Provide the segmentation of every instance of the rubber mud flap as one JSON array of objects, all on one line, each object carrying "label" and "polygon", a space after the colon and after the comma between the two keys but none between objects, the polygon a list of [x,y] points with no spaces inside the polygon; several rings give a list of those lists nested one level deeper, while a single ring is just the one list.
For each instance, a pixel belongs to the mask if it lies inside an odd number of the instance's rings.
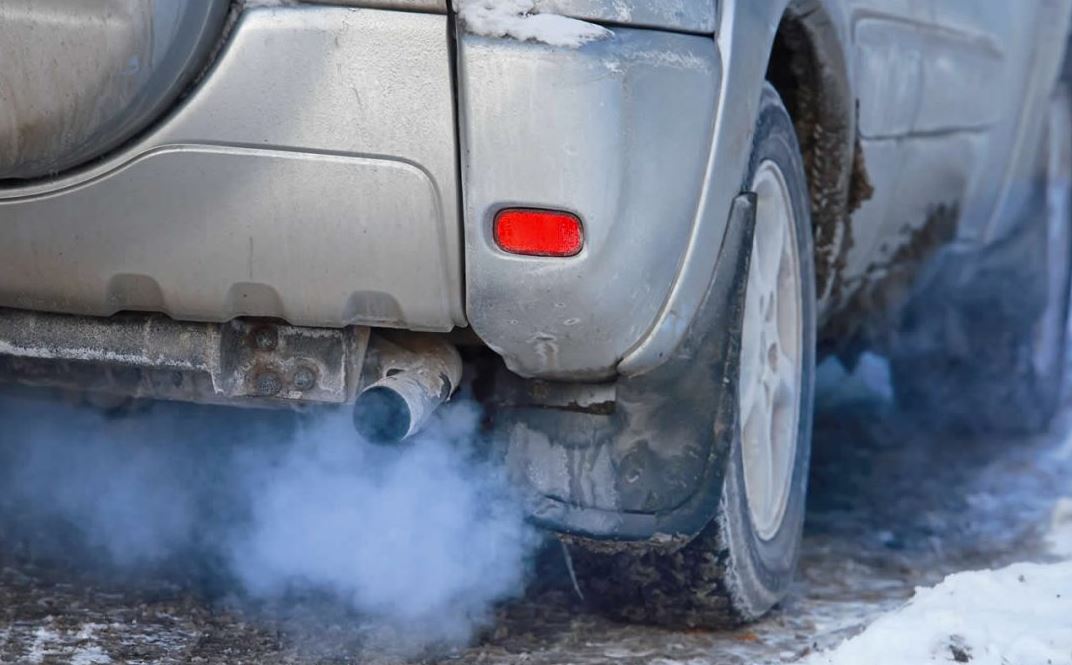
[{"label": "rubber mud flap", "polygon": [[616,407],[607,415],[543,408],[503,408],[496,412],[496,429],[514,481],[527,492],[534,521],[550,530],[593,538],[627,540],[686,540],[700,531],[717,511],[723,471],[736,426],[735,407],[739,337],[750,254],[755,197],[747,192],[735,200],[715,273],[698,317],[691,324],[683,342],[663,364],[646,374],[618,379]]}]

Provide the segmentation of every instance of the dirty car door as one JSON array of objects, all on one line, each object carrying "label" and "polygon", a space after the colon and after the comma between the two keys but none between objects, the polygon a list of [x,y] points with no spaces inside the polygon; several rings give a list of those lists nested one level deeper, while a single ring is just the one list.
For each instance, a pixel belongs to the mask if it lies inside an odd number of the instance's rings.
[{"label": "dirty car door", "polygon": [[1019,108],[1026,105],[1032,36],[1042,3],[981,3],[974,0],[929,0],[907,3],[884,0],[851,0],[856,87],[860,99],[859,132],[867,169],[874,186],[874,195],[853,215],[852,248],[848,253],[838,307],[847,306],[850,297],[862,290],[872,293],[855,301],[883,303],[881,294],[896,284],[886,276],[900,271],[911,275],[913,262],[923,261],[940,245],[983,226],[994,210],[1009,163],[1019,123]]}]

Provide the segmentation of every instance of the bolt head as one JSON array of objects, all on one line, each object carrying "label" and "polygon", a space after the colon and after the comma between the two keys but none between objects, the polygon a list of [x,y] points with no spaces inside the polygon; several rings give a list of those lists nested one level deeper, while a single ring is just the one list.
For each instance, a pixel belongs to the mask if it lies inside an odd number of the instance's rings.
[{"label": "bolt head", "polygon": [[311,389],[315,386],[317,377],[315,370],[309,367],[303,366],[295,370],[292,380],[293,388],[299,391],[306,391]]},{"label": "bolt head", "polygon": [[261,370],[256,373],[253,378],[253,387],[256,394],[265,397],[269,397],[277,395],[283,389],[283,381],[281,376],[273,370]]}]

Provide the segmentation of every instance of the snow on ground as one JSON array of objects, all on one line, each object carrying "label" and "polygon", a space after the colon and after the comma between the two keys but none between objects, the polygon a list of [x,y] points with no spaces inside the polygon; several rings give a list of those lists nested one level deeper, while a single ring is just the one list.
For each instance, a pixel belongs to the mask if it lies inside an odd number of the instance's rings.
[{"label": "snow on ground", "polygon": [[[937,492],[919,507],[909,502],[899,508],[910,513],[923,509],[916,521],[930,529],[938,559],[958,560],[957,549],[967,555],[962,563],[934,579],[920,578],[913,598],[874,617],[854,617],[837,647],[820,647],[797,662],[801,665],[907,665],[954,662],[1002,665],[1072,665],[1072,498],[1061,496],[1069,489],[1072,436],[1065,434],[1051,445],[1038,448],[1024,442],[1009,442],[1006,451],[994,451],[993,461],[974,471],[968,482],[948,484],[950,479],[938,481],[962,498],[941,511]],[[825,391],[823,404],[828,408],[855,404],[862,397],[892,398],[883,388],[882,363],[866,359],[852,374],[823,366],[819,372],[834,389]],[[878,531],[876,536],[897,551],[905,523],[898,530]],[[979,560],[971,554],[980,545],[993,552]],[[935,523],[926,525],[925,513],[933,511]],[[848,618],[844,605],[836,616]],[[1059,428],[1068,431],[1067,415]],[[945,446],[950,443],[935,441],[929,445]],[[891,496],[905,489],[890,488]]]},{"label": "snow on ground", "polygon": [[72,634],[46,626],[39,626],[34,633],[34,640],[25,658],[26,662],[35,665],[41,663],[54,662],[58,659],[72,665],[107,665],[113,661],[94,640],[98,626],[94,624],[86,624]]},{"label": "snow on ground", "polygon": [[467,31],[474,34],[492,37],[510,37],[523,41],[535,41],[555,46],[576,48],[586,43],[610,37],[614,33],[598,25],[554,14],[534,14],[535,5],[534,0],[455,0],[455,8]]},{"label": "snow on ground", "polygon": [[1000,570],[959,573],[948,577],[935,587],[917,590],[912,600],[900,609],[877,620],[862,633],[830,652],[815,654],[802,662],[806,665],[915,665],[934,662],[974,663],[978,665],[1072,665],[1072,561],[1052,564],[1018,564]]}]

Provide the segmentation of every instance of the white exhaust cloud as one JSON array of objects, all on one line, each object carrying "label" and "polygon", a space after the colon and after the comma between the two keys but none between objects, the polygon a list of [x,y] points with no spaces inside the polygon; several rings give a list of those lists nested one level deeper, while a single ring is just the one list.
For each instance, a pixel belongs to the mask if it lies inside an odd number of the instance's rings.
[{"label": "white exhaust cloud", "polygon": [[74,530],[87,547],[86,561],[136,569],[195,559],[220,568],[219,575],[235,581],[237,593],[251,600],[283,600],[300,593],[328,594],[373,624],[405,637],[404,651],[463,643],[490,621],[494,604],[522,593],[531,559],[539,543],[501,468],[477,456],[479,411],[471,402],[457,402],[443,407],[426,430],[405,446],[380,447],[358,441],[346,410],[301,417],[160,404],[152,412],[115,420],[85,409],[21,399],[0,401],[0,523],[0,547],[13,538],[29,538],[33,547],[64,551],[61,534]]}]

